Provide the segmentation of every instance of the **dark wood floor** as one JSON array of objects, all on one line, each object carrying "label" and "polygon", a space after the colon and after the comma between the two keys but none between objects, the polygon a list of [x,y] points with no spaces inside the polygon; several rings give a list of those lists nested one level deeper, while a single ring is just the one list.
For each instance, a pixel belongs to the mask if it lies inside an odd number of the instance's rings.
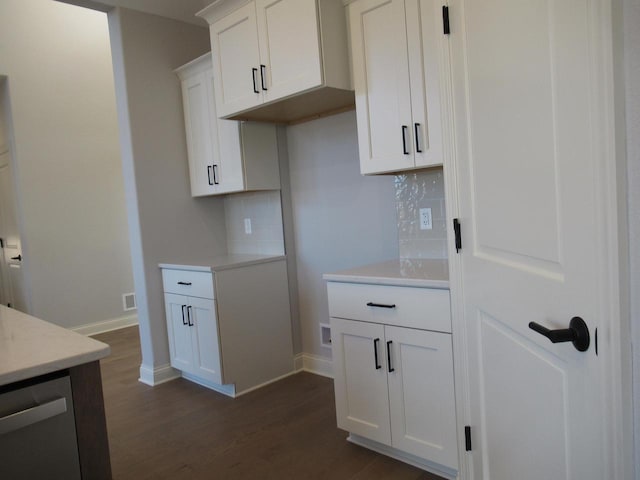
[{"label": "dark wood floor", "polygon": [[332,380],[306,373],[298,374],[238,398],[232,399],[182,379],[175,380],[152,388],[138,382],[140,355],[137,326],[94,336],[112,347],[112,355],[101,361],[107,422],[114,480],[178,479],[254,479],[258,480],[283,479],[333,479],[370,480],[383,479],[436,480],[440,478],[349,443],[345,440],[346,432],[336,429]]}]

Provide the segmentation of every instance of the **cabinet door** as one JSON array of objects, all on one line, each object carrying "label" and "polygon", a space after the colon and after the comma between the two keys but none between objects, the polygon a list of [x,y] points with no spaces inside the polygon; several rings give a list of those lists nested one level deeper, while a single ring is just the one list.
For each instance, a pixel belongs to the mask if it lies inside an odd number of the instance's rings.
[{"label": "cabinet door", "polygon": [[219,117],[225,117],[260,104],[263,100],[260,85],[260,62],[255,11],[255,4],[251,2],[210,26],[210,30],[216,90],[216,102]]},{"label": "cabinet door", "polygon": [[222,383],[221,361],[218,332],[217,318],[214,300],[190,297],[189,296],[188,319],[189,330],[191,331],[191,347],[193,354],[193,366],[192,373],[204,379],[220,384]]},{"label": "cabinet door", "polygon": [[441,85],[448,63],[448,36],[443,34],[442,13],[443,1],[427,0],[405,0],[406,12],[409,66],[411,89],[413,149],[415,153],[415,167],[425,167],[443,164],[442,151]]},{"label": "cabinet door", "polygon": [[217,130],[215,120],[212,124],[210,116],[211,106],[209,90],[213,88],[207,72],[203,71],[185,78],[182,82],[183,103],[189,164],[191,190],[192,196],[210,195],[217,192],[213,179],[215,141],[217,141]]},{"label": "cabinet door", "polygon": [[413,132],[404,0],[361,0],[350,5],[350,24],[354,87],[356,96],[356,109],[361,173],[366,174],[402,170],[414,167]]},{"label": "cabinet door", "polygon": [[323,81],[319,37],[318,13],[316,0],[256,0],[256,10],[261,62],[261,87],[266,102],[278,99],[321,85]]},{"label": "cabinet door", "polygon": [[331,327],[337,423],[340,428],[387,445],[391,445],[391,435],[388,398],[386,362],[384,346],[384,327],[378,324],[331,318]]},{"label": "cabinet door", "polygon": [[453,373],[452,343],[450,334],[417,330],[405,328],[385,326],[384,330],[390,363],[388,370],[389,397],[391,417],[392,446],[409,453],[454,469],[458,469]]},{"label": "cabinet door", "polygon": [[215,133],[216,131],[217,156],[212,175],[212,179],[216,189],[215,193],[225,193],[244,190],[245,186],[241,146],[240,129],[241,122],[232,120],[219,119],[215,95],[216,86],[213,71],[208,72],[211,86],[210,92],[211,104],[212,106],[210,112],[211,122],[216,124]]},{"label": "cabinet door", "polygon": [[188,297],[169,293],[165,293],[165,305],[170,353],[171,366],[181,371],[192,372],[193,360],[191,338],[191,332],[188,324],[186,308],[189,302]]}]

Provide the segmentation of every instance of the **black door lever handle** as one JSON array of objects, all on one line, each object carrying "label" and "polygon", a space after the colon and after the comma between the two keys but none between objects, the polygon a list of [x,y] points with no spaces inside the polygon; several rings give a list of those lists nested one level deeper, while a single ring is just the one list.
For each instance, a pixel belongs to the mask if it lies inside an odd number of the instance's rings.
[{"label": "black door lever handle", "polygon": [[12,257],[11,256],[11,260],[15,260],[20,261],[22,260],[22,257],[19,253],[19,255]]},{"label": "black door lever handle", "polygon": [[579,317],[572,317],[569,328],[565,329],[561,329],[551,330],[535,322],[530,322],[528,327],[546,337],[553,343],[572,342],[575,348],[579,351],[583,352],[587,350],[590,344],[590,336],[588,328],[584,320]]}]

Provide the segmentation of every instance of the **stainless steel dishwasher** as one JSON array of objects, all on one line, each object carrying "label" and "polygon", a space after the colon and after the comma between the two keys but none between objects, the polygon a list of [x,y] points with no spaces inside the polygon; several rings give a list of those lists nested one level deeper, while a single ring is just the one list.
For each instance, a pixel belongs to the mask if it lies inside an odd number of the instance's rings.
[{"label": "stainless steel dishwasher", "polygon": [[0,388],[0,479],[25,480],[56,479],[73,480],[81,478],[70,379],[67,374],[58,378],[47,377],[37,382],[22,382]]}]

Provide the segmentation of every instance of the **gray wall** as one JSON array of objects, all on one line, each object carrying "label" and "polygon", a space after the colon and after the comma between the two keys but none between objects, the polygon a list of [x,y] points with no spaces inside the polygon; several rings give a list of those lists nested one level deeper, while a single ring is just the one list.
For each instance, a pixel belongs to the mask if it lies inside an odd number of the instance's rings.
[{"label": "gray wall", "polygon": [[636,478],[640,478],[640,409],[640,343],[640,2],[636,0],[624,0],[624,7],[625,77],[626,91],[627,152],[629,234],[631,282],[630,286],[632,342],[635,346],[633,354],[635,431],[635,458]]},{"label": "gray wall", "polygon": [[172,70],[210,50],[208,29],[125,9],[116,9],[108,13],[116,84],[118,113],[135,283],[138,301],[142,354],[141,375],[169,364],[169,356],[161,276],[157,263],[199,263],[212,256],[226,253],[226,236],[223,198],[192,199],[190,191],[180,82]]},{"label": "gray wall", "polygon": [[320,346],[319,322],[329,322],[325,283],[321,277],[325,273],[399,257],[394,182],[393,176],[366,177],[360,176],[357,143],[355,111],[345,113],[289,127],[287,131],[293,222],[296,254],[299,308],[303,352],[323,356],[330,356],[330,350]]},{"label": "gray wall", "polygon": [[74,327],[124,316],[121,293],[133,292],[133,287],[115,106],[115,97],[106,14],[46,0],[1,0],[0,5],[0,74],[8,77],[17,183],[16,188],[22,236],[26,289],[31,299],[30,313],[65,327]]}]

